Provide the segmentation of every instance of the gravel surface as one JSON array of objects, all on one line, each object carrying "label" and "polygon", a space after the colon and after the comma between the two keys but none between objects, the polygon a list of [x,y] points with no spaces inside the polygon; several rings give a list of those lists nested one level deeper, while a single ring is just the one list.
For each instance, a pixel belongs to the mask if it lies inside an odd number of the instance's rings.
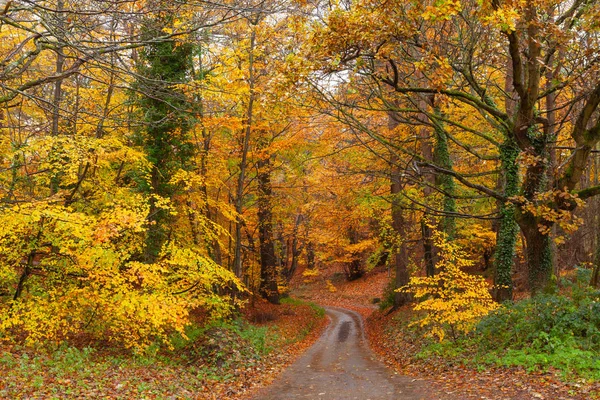
[{"label": "gravel surface", "polygon": [[258,400],[300,399],[363,400],[383,400],[393,399],[406,400],[437,399],[446,398],[440,393],[434,392],[425,381],[399,375],[377,360],[367,345],[360,315],[353,311],[335,307],[326,307],[326,312],[331,321],[321,338],[271,385],[259,391],[253,399]]}]

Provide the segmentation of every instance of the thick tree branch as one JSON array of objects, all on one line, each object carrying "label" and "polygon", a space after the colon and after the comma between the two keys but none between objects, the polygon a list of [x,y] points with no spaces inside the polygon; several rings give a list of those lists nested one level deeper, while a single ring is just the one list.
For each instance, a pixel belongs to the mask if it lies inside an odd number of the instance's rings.
[{"label": "thick tree branch", "polygon": [[437,172],[452,176],[464,185],[468,187],[476,190],[489,196],[501,201],[508,201],[508,198],[495,191],[488,188],[482,185],[476,184],[470,182],[464,177],[460,174],[452,170],[449,170],[427,162],[418,162],[417,164],[420,166],[429,168]]},{"label": "thick tree branch", "polygon": [[598,195],[600,194],[600,185],[596,186],[595,186],[583,189],[576,192],[576,193],[580,199],[585,200]]}]

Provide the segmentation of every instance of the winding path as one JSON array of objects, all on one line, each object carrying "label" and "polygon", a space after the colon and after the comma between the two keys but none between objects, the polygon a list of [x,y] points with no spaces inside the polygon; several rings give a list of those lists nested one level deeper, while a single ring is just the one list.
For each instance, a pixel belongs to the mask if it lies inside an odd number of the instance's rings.
[{"label": "winding path", "polygon": [[326,312],[331,321],[325,332],[313,346],[293,364],[270,386],[263,389],[252,398],[258,400],[313,399],[342,400],[389,400],[393,399],[414,400],[439,398],[423,388],[423,381],[417,381],[412,378],[398,375],[379,362],[367,346],[361,317],[355,312],[340,308],[326,307]]}]

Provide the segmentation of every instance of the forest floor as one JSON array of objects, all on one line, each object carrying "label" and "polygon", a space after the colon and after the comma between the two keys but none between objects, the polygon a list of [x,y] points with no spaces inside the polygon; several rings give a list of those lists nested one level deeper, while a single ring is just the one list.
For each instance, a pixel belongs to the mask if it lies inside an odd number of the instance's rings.
[{"label": "forest floor", "polygon": [[254,396],[254,400],[322,399],[335,400],[385,400],[401,398],[405,400],[448,399],[451,398],[433,390],[422,381],[395,373],[378,360],[366,344],[362,319],[358,313],[343,308],[327,307],[326,312],[331,321],[325,332],[318,341],[277,379],[274,384],[260,391]]},{"label": "forest floor", "polygon": [[243,311],[244,316],[231,322],[210,324],[189,343],[172,351],[160,350],[153,353],[135,355],[109,347],[63,346],[55,350],[43,351],[0,344],[0,399],[94,399],[98,398],[121,399],[236,399],[250,395],[255,389],[270,383],[279,372],[283,370],[318,339],[327,323],[322,309],[309,304],[287,299],[282,305],[276,306],[257,300]]},{"label": "forest floor", "polygon": [[[281,398],[342,399],[363,398],[359,390],[370,387],[369,380],[382,389],[368,399],[394,398],[401,390],[406,399],[487,399],[491,400],[564,399],[599,399],[600,386],[582,381],[564,381],[556,371],[527,371],[518,367],[505,368],[467,365],[423,351],[426,341],[407,326],[412,317],[412,310],[405,308],[389,313],[378,306],[389,280],[388,272],[377,268],[356,281],[347,282],[341,272],[332,266],[313,276],[297,275],[290,285],[292,298],[283,299],[282,305],[276,306],[257,300],[244,309],[242,317],[230,322],[204,325],[192,341],[169,352],[157,348],[147,354],[133,355],[100,347],[64,346],[46,352],[0,344],[0,399],[124,398],[139,399],[244,399],[269,400]],[[325,319],[322,309],[312,303],[326,307],[329,317]]]},{"label": "forest floor", "polygon": [[464,365],[429,353],[425,356],[421,355],[425,341],[412,330],[406,328],[412,317],[412,312],[407,306],[391,313],[386,310],[380,310],[375,303],[379,302],[389,281],[386,270],[375,269],[362,278],[352,282],[347,282],[339,271],[331,269],[320,271],[320,275],[304,277],[300,274],[292,283],[292,294],[299,298],[312,301],[321,305],[342,307],[356,311],[364,318],[369,346],[387,366],[400,375],[411,377],[422,382],[424,387],[438,393],[430,399],[442,399],[446,398],[461,399],[517,400],[532,399],[573,400],[596,399],[600,398],[600,386],[582,381],[564,381],[556,371],[528,371],[520,367],[501,367]]}]

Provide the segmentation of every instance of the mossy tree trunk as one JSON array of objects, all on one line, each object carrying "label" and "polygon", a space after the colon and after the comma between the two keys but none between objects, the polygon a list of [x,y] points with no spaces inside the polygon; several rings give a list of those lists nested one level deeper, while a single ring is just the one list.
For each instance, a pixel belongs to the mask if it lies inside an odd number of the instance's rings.
[{"label": "mossy tree trunk", "polygon": [[590,283],[591,286],[595,288],[600,288],[600,228],[597,232],[596,241],[596,245],[594,257],[594,266]]},{"label": "mossy tree trunk", "polygon": [[532,295],[551,289],[552,285],[553,268],[552,239],[550,235],[542,233],[539,228],[540,224],[539,220],[530,216],[519,218],[519,224],[525,238],[527,247],[526,251],[528,271],[528,282]]},{"label": "mossy tree trunk", "polygon": [[[454,240],[456,233],[456,223],[455,219],[456,209],[456,202],[454,197],[455,189],[455,183],[453,177],[448,174],[437,174],[435,177],[435,182],[437,189],[441,191],[444,197],[442,210],[444,214],[440,222],[440,228],[447,236],[448,240]],[[433,156],[434,164],[446,170],[451,171],[453,167],[448,145],[448,139],[440,120],[435,120],[435,144]],[[434,107],[434,114],[437,118],[442,116],[439,107]]]},{"label": "mossy tree trunk", "polygon": [[[169,199],[176,193],[177,188],[170,182],[173,175],[179,168],[190,168],[190,161],[194,153],[192,143],[188,134],[191,122],[187,97],[175,87],[187,81],[192,67],[192,56],[193,46],[188,43],[177,42],[175,39],[152,42],[153,39],[164,35],[163,29],[171,27],[175,17],[167,15],[148,18],[142,28],[143,39],[150,41],[141,52],[137,65],[138,80],[135,85],[137,92],[137,102],[143,115],[144,126],[140,135],[140,141],[146,152],[151,167],[149,183],[140,179],[140,190]],[[149,222],[147,232],[145,249],[142,257],[145,262],[154,262],[158,257],[163,245],[169,238],[170,215],[167,211],[157,205],[156,199],[152,198],[150,202]]]},{"label": "mossy tree trunk", "polygon": [[[496,241],[495,258],[495,273],[494,277],[495,289],[495,300],[501,302],[512,299],[512,295],[513,285],[512,276],[517,238],[519,232],[519,228],[515,218],[515,206],[511,203],[502,203],[499,210],[500,220]],[[516,160],[519,154],[519,149],[515,142],[507,138],[500,148],[501,165],[503,174],[502,179],[503,191],[506,197],[515,196],[518,192],[519,188],[518,165]]]}]

